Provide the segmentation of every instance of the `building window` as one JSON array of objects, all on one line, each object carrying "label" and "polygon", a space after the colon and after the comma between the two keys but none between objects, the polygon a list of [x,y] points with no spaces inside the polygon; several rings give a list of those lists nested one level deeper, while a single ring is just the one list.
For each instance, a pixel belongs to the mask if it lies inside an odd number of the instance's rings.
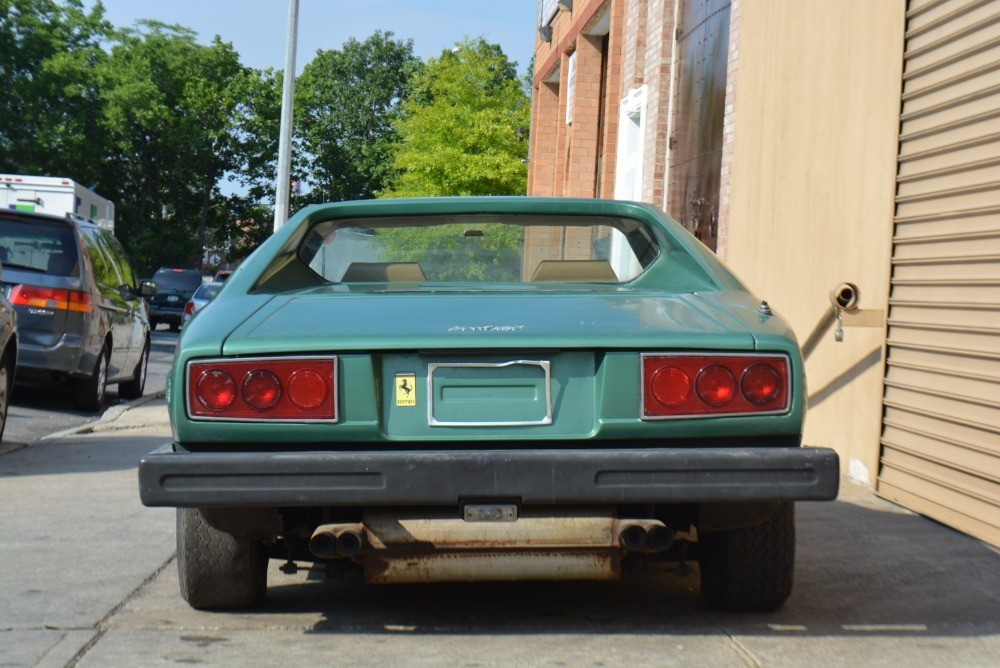
[{"label": "building window", "polygon": [[628,92],[621,102],[619,124],[618,158],[615,183],[615,199],[641,201],[643,187],[643,175],[645,120],[646,86],[644,85]]},{"label": "building window", "polygon": [[540,28],[548,26],[557,12],[558,12],[558,4],[557,0],[538,0],[538,24]]}]

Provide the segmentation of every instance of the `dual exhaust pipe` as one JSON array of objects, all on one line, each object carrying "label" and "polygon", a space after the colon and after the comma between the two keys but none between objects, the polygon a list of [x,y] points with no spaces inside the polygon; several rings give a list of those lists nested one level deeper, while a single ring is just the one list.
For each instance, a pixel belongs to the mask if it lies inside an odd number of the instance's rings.
[{"label": "dual exhaust pipe", "polygon": [[[309,549],[314,556],[323,559],[356,557],[366,547],[366,531],[363,523],[344,523],[322,525],[316,528],[309,541]],[[634,552],[664,552],[672,546],[675,540],[674,531],[658,520],[629,519],[613,521],[620,548]]]},{"label": "dual exhaust pipe", "polygon": [[316,528],[309,541],[309,548],[314,556],[325,559],[340,557],[353,557],[360,553],[365,544],[365,533],[363,525],[359,523],[351,524],[336,524],[322,525]]},{"label": "dual exhaust pipe", "polygon": [[619,544],[624,548],[630,551],[641,552],[645,551],[662,552],[667,550],[673,545],[675,537],[674,531],[658,520],[619,520]]}]

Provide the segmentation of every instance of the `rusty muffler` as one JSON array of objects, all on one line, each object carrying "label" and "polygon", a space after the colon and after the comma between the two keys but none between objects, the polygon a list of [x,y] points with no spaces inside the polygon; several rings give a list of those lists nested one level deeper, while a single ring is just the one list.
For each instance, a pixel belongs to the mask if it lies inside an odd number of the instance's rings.
[{"label": "rusty muffler", "polygon": [[314,556],[325,559],[336,557],[353,557],[360,553],[365,544],[365,531],[363,525],[359,523],[321,525],[316,528],[309,541],[309,548]]}]

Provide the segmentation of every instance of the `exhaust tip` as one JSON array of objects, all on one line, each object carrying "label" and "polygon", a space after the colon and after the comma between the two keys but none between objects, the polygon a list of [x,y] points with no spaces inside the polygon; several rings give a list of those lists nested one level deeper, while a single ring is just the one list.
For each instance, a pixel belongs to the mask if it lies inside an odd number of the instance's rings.
[{"label": "exhaust tip", "polygon": [[624,547],[630,550],[637,551],[644,549],[647,544],[647,533],[643,526],[637,525],[630,525],[621,531],[619,538],[620,544]]},{"label": "exhaust tip", "polygon": [[337,551],[337,538],[329,532],[323,531],[317,531],[311,538],[309,542],[309,549],[314,556],[321,558],[328,558],[334,555]]},{"label": "exhaust tip", "polygon": [[339,555],[346,557],[351,557],[357,555],[361,550],[363,543],[361,535],[357,531],[348,530],[341,533],[336,539],[336,550]]},{"label": "exhaust tip", "polygon": [[675,538],[674,531],[668,527],[664,526],[651,526],[646,533],[648,546],[655,551],[662,552],[667,550],[673,545]]}]

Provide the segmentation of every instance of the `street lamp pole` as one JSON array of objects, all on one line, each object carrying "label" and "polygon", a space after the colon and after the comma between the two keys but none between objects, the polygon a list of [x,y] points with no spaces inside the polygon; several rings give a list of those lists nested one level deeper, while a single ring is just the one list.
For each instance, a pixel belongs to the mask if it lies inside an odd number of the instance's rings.
[{"label": "street lamp pole", "polygon": [[299,0],[289,0],[285,63],[282,97],[278,163],[277,186],[274,221],[274,231],[277,232],[287,220],[289,208],[290,190],[290,175],[295,72],[295,63]]}]

